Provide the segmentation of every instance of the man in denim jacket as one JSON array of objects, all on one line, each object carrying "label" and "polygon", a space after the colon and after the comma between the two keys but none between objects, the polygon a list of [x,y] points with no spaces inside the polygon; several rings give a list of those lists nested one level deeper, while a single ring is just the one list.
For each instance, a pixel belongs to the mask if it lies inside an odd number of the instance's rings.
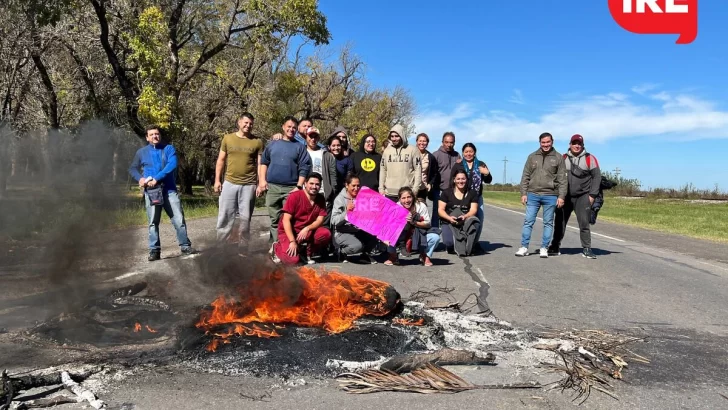
[{"label": "man in denim jacket", "polygon": [[[137,151],[129,169],[131,176],[138,181],[140,187],[144,189],[145,203],[149,226],[149,245],[150,253],[148,258],[149,262],[159,260],[161,256],[161,245],[159,235],[159,226],[162,208],[167,213],[176,232],[177,240],[183,254],[188,255],[196,253],[187,234],[187,230],[181,203],[177,191],[175,173],[177,169],[177,157],[174,147],[161,141],[161,128],[156,125],[151,125],[146,128],[146,139],[149,144]],[[146,191],[162,186],[163,204],[153,205],[150,201],[150,194]]]}]

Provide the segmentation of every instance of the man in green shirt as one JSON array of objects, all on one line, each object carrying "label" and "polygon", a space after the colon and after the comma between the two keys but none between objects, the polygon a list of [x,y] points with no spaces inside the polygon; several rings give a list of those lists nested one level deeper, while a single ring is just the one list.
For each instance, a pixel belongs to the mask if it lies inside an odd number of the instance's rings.
[{"label": "man in green shirt", "polygon": [[[250,222],[254,208],[255,198],[261,196],[263,192],[258,187],[258,169],[264,146],[263,141],[252,134],[254,119],[252,114],[245,112],[237,120],[238,132],[223,135],[216,167],[214,191],[220,193],[219,202],[219,213],[216,230],[218,240],[222,242],[229,242],[236,214],[240,215],[239,232],[239,245],[241,254],[247,254],[250,237]],[[220,183],[224,168],[224,182]]]}]

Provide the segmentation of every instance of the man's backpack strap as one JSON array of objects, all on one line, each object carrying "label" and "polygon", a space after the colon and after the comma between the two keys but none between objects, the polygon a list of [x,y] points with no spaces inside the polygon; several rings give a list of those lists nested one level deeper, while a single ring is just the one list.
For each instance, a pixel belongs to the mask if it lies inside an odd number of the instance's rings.
[{"label": "man's backpack strap", "polygon": [[[588,169],[590,169],[591,165],[591,154],[587,152],[585,155],[586,159],[587,170]],[[566,160],[568,156],[567,154],[563,154],[563,158]]]}]

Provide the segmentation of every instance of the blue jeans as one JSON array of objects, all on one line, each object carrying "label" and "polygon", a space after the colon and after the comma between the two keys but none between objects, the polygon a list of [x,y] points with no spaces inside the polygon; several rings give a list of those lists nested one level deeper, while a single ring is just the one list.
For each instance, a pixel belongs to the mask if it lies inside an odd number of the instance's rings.
[{"label": "blue jeans", "polygon": [[543,206],[543,225],[544,225],[541,248],[548,248],[553,235],[554,221],[554,216],[558,197],[555,195],[540,195],[529,193],[527,195],[526,214],[522,231],[521,246],[528,248],[533,226],[540,207]]},{"label": "blue jeans", "polygon": [[478,210],[476,214],[476,216],[480,221],[481,222],[476,235],[474,244],[475,242],[476,246],[479,243],[482,230],[484,222],[484,204],[482,194],[479,198],[478,203]]},{"label": "blue jeans", "polygon": [[144,193],[146,209],[149,225],[149,232],[148,237],[150,250],[161,250],[161,245],[159,235],[159,226],[161,218],[162,207],[169,217],[176,232],[177,240],[180,247],[185,248],[191,247],[191,242],[188,237],[184,215],[179,197],[177,191],[165,192],[164,193],[164,205],[151,206],[147,193]]},{"label": "blue jeans", "polygon": [[[432,257],[434,251],[440,240],[440,235],[431,232],[426,234],[426,238],[427,244],[425,249],[421,246],[419,250],[419,254],[425,252],[428,257]],[[396,253],[396,247],[388,246],[387,249],[389,253]]]},{"label": "blue jeans", "polygon": [[433,187],[432,190],[433,199],[432,202],[431,223],[431,227],[435,228],[439,228],[440,226],[438,210],[439,204],[439,200],[441,192],[438,187]]}]

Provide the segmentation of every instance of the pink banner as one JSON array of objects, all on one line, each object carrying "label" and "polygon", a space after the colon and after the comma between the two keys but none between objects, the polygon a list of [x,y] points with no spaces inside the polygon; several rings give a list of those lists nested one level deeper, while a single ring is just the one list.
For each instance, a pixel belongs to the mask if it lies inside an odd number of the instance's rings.
[{"label": "pink banner", "polygon": [[358,195],[355,200],[354,210],[347,213],[347,218],[350,223],[362,230],[375,236],[382,241],[394,246],[402,231],[406,224],[406,219],[408,214],[407,210],[375,191],[367,187],[362,187]]}]

